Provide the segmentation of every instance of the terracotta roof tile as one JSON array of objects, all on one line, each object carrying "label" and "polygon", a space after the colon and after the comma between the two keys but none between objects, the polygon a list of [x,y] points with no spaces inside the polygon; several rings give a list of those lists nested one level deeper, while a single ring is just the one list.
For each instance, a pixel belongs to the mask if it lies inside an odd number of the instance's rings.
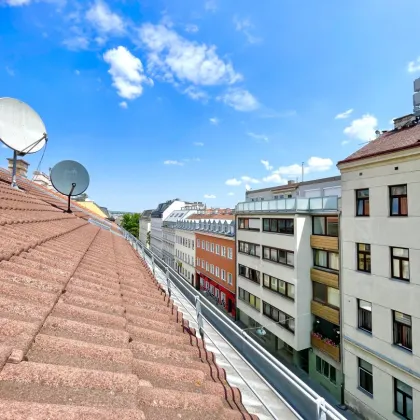
[{"label": "terracotta roof tile", "polygon": [[62,199],[44,191],[27,180],[18,179],[21,191],[12,190],[7,184],[7,173],[0,171],[0,416],[5,420],[47,419],[85,420],[196,419],[205,420],[252,419],[241,403],[240,391],[227,384],[225,371],[216,365],[214,355],[206,350],[204,342],[198,338],[172,302],[160,288],[145,264],[123,238],[88,222],[90,215],[83,211],[64,214],[65,204]]},{"label": "terracotta roof tile", "polygon": [[370,142],[357,151],[338,163],[338,165],[348,162],[354,161],[365,158],[377,156],[415,147],[420,147],[420,125],[416,125],[409,128],[403,128],[399,130],[393,130],[383,134],[378,138]]}]

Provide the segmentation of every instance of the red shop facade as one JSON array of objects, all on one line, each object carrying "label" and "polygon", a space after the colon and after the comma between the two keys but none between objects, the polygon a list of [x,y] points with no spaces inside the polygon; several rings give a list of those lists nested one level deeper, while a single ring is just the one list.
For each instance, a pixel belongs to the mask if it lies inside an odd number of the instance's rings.
[{"label": "red shop facade", "polygon": [[199,277],[200,291],[207,291],[219,304],[223,306],[226,311],[234,318],[236,317],[236,298],[234,294],[226,288],[214,280],[208,277],[201,273],[198,273]]}]

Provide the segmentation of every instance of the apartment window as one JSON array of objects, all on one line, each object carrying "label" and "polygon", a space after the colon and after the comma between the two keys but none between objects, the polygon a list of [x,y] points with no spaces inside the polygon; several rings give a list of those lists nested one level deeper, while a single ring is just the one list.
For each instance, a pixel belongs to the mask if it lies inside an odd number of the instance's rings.
[{"label": "apartment window", "polygon": [[197,239],[196,242],[197,248],[200,248],[200,239]]},{"label": "apartment window", "polygon": [[313,216],[313,225],[312,227],[314,235],[331,236],[337,237],[339,232],[338,220],[338,216]]},{"label": "apartment window", "polygon": [[207,240],[206,242],[206,251],[209,251],[210,249],[210,244]]},{"label": "apartment window", "polygon": [[291,251],[268,247],[263,247],[263,259],[269,260],[274,262],[291,266],[294,266],[294,253]]},{"label": "apartment window", "polygon": [[220,255],[220,245],[216,244],[216,246],[215,250],[217,255]]},{"label": "apartment window", "polygon": [[260,257],[260,247],[259,245],[241,241],[238,241],[239,248],[239,252],[247,254],[253,256]]},{"label": "apartment window", "polygon": [[205,268],[205,261],[203,260],[201,260],[201,264],[203,269]]},{"label": "apartment window", "polygon": [[263,301],[263,314],[268,317],[274,321],[279,323],[282,327],[294,333],[295,329],[295,319],[266,302]]},{"label": "apartment window", "polygon": [[365,272],[371,272],[371,248],[369,244],[367,244],[357,243],[357,270]]},{"label": "apartment window", "polygon": [[394,392],[395,394],[394,398],[395,402],[395,412],[404,418],[409,420],[413,420],[413,394],[412,387],[395,378],[394,379]]},{"label": "apartment window", "polygon": [[211,252],[214,253],[214,243],[211,243]]},{"label": "apartment window", "polygon": [[228,250],[228,259],[233,259],[233,252],[232,248],[229,247]]},{"label": "apartment window", "polygon": [[338,271],[339,269],[339,254],[335,252],[326,251],[322,250],[314,249],[314,265],[318,267],[325,268]]},{"label": "apartment window", "polygon": [[209,264],[210,263],[206,262],[206,271],[209,271]]},{"label": "apartment window", "polygon": [[399,248],[391,247],[391,274],[393,278],[409,281],[409,250],[405,248]]},{"label": "apartment window", "polygon": [[263,286],[271,290],[289,298],[294,300],[295,294],[295,285],[291,284],[267,274],[263,274]]},{"label": "apartment window", "polygon": [[369,189],[358,189],[360,190],[356,190],[356,216],[369,216]]},{"label": "apartment window", "polygon": [[271,218],[272,219],[263,219],[263,231],[267,232],[287,234],[294,234],[294,219],[287,219],[283,218],[279,219],[275,219]]},{"label": "apartment window", "polygon": [[372,332],[372,304],[373,303],[358,299],[358,327],[363,330],[370,332]]},{"label": "apartment window", "polygon": [[232,283],[232,274],[230,273],[228,273],[228,279],[227,281],[229,285],[232,285],[233,281]]},{"label": "apartment window", "polygon": [[313,298],[314,300],[326,305],[331,306],[338,308],[340,307],[340,294],[339,290],[325,285],[317,282],[313,282]]},{"label": "apartment window", "polygon": [[216,277],[220,277],[220,272],[219,267],[216,266],[215,271],[215,273]]},{"label": "apartment window", "polygon": [[359,370],[359,387],[370,394],[373,395],[373,372],[372,365],[364,360],[359,358],[358,360]]},{"label": "apartment window", "polygon": [[408,216],[407,189],[407,185],[398,185],[389,187],[390,203],[390,216]]},{"label": "apartment window", "polygon": [[258,231],[260,230],[259,226],[260,222],[260,219],[252,218],[238,218],[238,228],[242,230],[251,230]]},{"label": "apartment window", "polygon": [[194,240],[191,240],[192,246],[193,251],[194,249]]},{"label": "apartment window", "polygon": [[254,269],[245,266],[238,263],[238,267],[239,275],[248,279],[256,283],[260,284],[260,272]]},{"label": "apartment window", "polygon": [[221,247],[222,255],[221,253],[222,257],[226,257],[226,247],[224,246]]},{"label": "apartment window", "polygon": [[393,311],[393,343],[411,351],[412,349],[412,323],[411,316],[401,313],[402,312]]},{"label": "apartment window", "polygon": [[223,269],[221,269],[221,279],[224,281],[226,281],[226,271]]},{"label": "apartment window", "polygon": [[316,356],[316,370],[321,374],[327,378],[328,380],[334,384],[336,384],[336,368],[325,361],[318,356]]},{"label": "apartment window", "polygon": [[212,264],[210,264],[210,273],[213,274],[214,274],[214,265]]},{"label": "apartment window", "polygon": [[260,311],[260,298],[256,297],[256,296],[251,294],[247,291],[241,288],[239,288],[239,299],[243,301],[257,310]]}]

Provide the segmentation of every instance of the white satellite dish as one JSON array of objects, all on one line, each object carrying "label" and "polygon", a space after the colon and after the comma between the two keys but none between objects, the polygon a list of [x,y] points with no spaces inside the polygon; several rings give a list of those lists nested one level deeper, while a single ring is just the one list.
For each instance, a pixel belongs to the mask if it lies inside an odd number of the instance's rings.
[{"label": "white satellite dish", "polygon": [[68,196],[68,207],[67,212],[71,214],[70,201],[71,196],[76,196],[85,192],[89,185],[90,180],[89,175],[85,167],[76,161],[66,160],[58,163],[51,169],[50,176],[51,182],[56,190],[64,195]]},{"label": "white satellite dish", "polygon": [[17,189],[16,178],[16,164],[17,156],[23,156],[27,154],[36,153],[44,147],[47,141],[47,135],[45,125],[40,117],[30,106],[23,102],[13,98],[0,98],[0,140],[8,147],[14,151],[12,179],[12,186]]}]

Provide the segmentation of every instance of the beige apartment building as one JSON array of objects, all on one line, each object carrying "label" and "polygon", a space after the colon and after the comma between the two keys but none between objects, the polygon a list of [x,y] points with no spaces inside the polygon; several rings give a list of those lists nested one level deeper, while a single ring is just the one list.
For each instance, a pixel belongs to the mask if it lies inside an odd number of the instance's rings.
[{"label": "beige apartment building", "polygon": [[337,164],[342,178],[341,260],[341,289],[343,293],[343,327],[345,390],[346,403],[368,420],[420,419],[420,126],[416,117],[410,115],[394,120],[396,128],[388,132],[377,133],[379,137]]}]

